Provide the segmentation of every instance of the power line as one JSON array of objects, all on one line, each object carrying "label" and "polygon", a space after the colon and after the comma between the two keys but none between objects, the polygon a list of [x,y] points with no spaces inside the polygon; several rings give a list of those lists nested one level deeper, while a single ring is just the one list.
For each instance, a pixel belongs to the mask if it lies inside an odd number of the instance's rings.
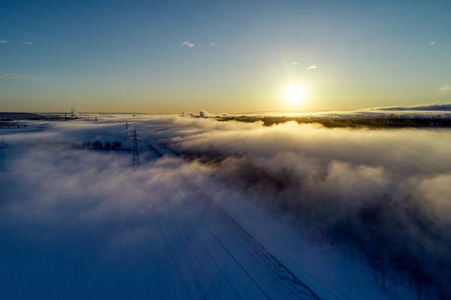
[{"label": "power line", "polygon": [[[183,182],[194,189],[206,205],[224,219],[239,238],[249,246],[249,250],[255,254],[256,258],[262,262],[264,266],[272,272],[268,275],[278,281],[279,288],[290,294],[300,296],[301,294],[313,299],[318,300],[321,298],[304,283],[297,278],[295,274],[291,271],[266,249],[227,213],[213,201],[214,200],[195,184],[189,180],[182,174],[177,171],[176,176]],[[227,248],[210,229],[206,223],[198,215],[197,218],[212,235],[222,247],[246,274],[262,293],[268,298],[270,298],[263,289],[230,252]],[[174,190],[178,193],[183,202],[187,203],[187,200],[182,197],[175,187],[171,185]],[[154,146],[154,149],[162,154],[158,148]],[[168,159],[164,155],[163,158]],[[167,181],[168,176],[165,176]]]},{"label": "power line", "polygon": [[[211,235],[226,252],[229,256],[253,283],[256,287],[267,299],[271,299],[270,297],[245,268],[213,232],[205,222],[197,215],[196,217],[200,222],[207,230]],[[241,298],[235,288],[231,283],[219,265],[218,266],[212,256],[213,260],[218,267],[218,268],[239,298]],[[176,192],[183,203],[187,204],[188,202],[179,192],[176,187],[170,184],[171,188]],[[167,175],[165,170],[163,170],[162,174],[167,182],[169,183],[169,178]],[[184,182],[186,182],[186,179],[179,175],[178,177]],[[188,224],[188,222],[181,212],[178,210]],[[212,282],[210,282],[214,288],[215,288]],[[206,251],[209,252],[208,249],[205,248]],[[211,209],[212,207],[210,204],[209,206]]]},{"label": "power line", "polygon": [[170,255],[171,261],[176,272],[179,282],[181,286],[186,299],[191,299],[188,292],[187,288],[180,271],[179,267],[176,262],[174,255],[169,245],[169,243],[161,225],[157,212],[153,208],[153,212],[157,221],[157,226],[162,237],[165,243],[167,249]]}]

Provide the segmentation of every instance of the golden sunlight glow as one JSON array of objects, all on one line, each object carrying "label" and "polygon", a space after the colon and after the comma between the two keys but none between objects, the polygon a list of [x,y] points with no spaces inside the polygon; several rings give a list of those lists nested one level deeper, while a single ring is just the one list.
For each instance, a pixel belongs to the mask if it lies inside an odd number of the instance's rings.
[{"label": "golden sunlight glow", "polygon": [[305,95],[305,91],[303,87],[296,85],[292,85],[288,87],[287,88],[285,92],[285,97],[288,102],[292,105],[295,105],[301,103],[302,100],[303,102]]}]

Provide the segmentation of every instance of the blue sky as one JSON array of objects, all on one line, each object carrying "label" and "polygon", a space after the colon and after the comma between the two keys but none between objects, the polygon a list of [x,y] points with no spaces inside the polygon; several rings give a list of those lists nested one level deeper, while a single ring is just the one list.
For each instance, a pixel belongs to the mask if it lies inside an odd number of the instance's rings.
[{"label": "blue sky", "polygon": [[[348,1],[341,3],[334,1],[120,1],[19,1],[2,1],[0,15],[0,111],[67,111],[75,104],[81,111],[130,112],[173,112],[206,110],[216,112],[238,112],[323,109],[349,109],[393,105],[410,105],[451,102],[451,17],[451,1]],[[288,103],[284,94],[286,87],[294,84],[301,86],[305,93],[300,103]]]}]

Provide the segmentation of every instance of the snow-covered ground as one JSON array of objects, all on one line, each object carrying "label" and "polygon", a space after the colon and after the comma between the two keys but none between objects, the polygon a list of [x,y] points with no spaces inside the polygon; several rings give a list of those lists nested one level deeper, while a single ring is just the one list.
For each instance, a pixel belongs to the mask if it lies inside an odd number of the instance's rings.
[{"label": "snow-covered ground", "polygon": [[[0,298],[7,299],[261,299],[416,299],[415,291],[406,284],[393,284],[387,279],[385,292],[376,273],[358,258],[352,258],[338,247],[312,240],[290,217],[269,206],[259,204],[254,194],[245,194],[212,176],[198,163],[186,163],[163,145],[171,138],[176,140],[192,133],[185,120],[171,116],[126,118],[117,116],[91,121],[53,122],[35,121],[20,129],[0,129],[0,139],[5,147],[0,149]],[[81,147],[88,142],[120,142],[123,148],[132,148],[130,134],[135,128],[139,134],[140,165],[132,166],[132,151],[94,150]],[[233,130],[247,130],[235,125],[217,123],[209,126],[237,126]],[[208,129],[197,126],[196,133],[201,134]]]}]

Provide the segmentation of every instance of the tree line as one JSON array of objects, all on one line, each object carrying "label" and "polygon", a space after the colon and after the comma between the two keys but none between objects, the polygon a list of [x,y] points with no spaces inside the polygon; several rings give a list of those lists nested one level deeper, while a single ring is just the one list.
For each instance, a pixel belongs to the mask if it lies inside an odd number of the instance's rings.
[{"label": "tree line", "polygon": [[127,151],[131,151],[131,149],[129,148],[124,148],[122,147],[122,143],[118,141],[115,141],[111,142],[107,141],[103,143],[100,141],[95,141],[93,142],[89,141],[84,143],[83,142],[82,148],[86,149],[99,150],[110,150]]},{"label": "tree line", "polygon": [[318,123],[329,128],[339,128],[341,127],[356,128],[366,127],[371,128],[426,128],[430,127],[441,128],[451,128],[451,118],[444,118],[440,116],[398,116],[390,115],[388,116],[369,117],[331,116],[233,116],[221,117],[215,118],[219,121],[259,122],[259,121],[263,122],[264,126],[268,126],[285,123],[285,122],[294,121],[300,124]]}]

